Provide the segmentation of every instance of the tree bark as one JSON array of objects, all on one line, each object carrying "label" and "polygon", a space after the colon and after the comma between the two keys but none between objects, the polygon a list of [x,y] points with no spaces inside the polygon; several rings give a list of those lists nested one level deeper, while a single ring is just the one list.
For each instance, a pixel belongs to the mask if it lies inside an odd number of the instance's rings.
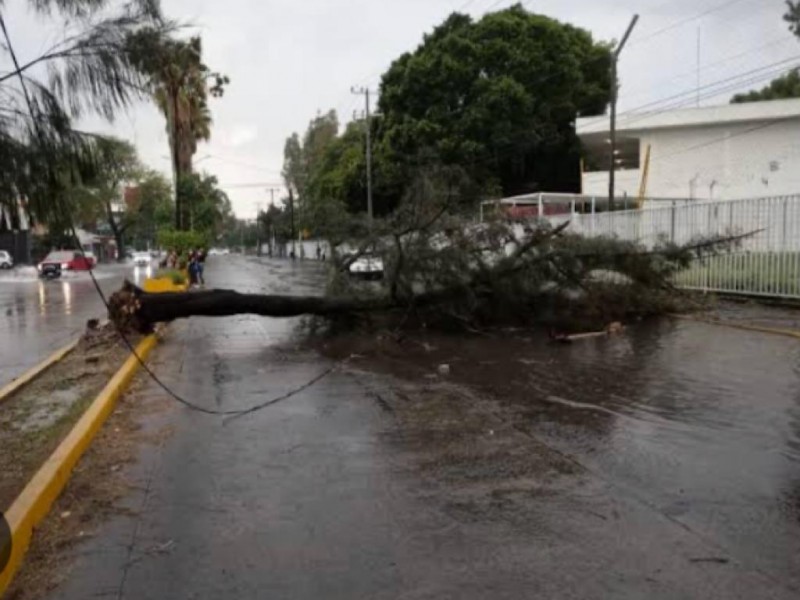
[{"label": "tree bark", "polygon": [[325,298],[326,297],[245,294],[230,290],[204,290],[174,293],[147,293],[126,280],[122,289],[114,293],[109,300],[109,317],[120,329],[147,332],[152,331],[154,324],[194,316],[220,317],[247,314],[272,317],[290,317],[302,315],[333,316],[353,313],[393,309],[392,303],[386,300],[362,301]]}]

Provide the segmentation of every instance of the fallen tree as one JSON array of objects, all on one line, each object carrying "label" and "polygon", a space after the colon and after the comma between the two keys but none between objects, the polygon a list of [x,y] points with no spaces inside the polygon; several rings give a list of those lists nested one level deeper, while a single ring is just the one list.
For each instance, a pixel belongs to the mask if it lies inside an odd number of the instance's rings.
[{"label": "fallen tree", "polygon": [[[568,233],[568,223],[554,229],[543,222],[535,225],[503,220],[479,226],[467,226],[458,218],[442,213],[416,227],[393,228],[390,236],[383,232],[340,258],[341,264],[332,266],[328,292],[325,296],[301,296],[245,294],[230,290],[208,290],[155,294],[145,292],[128,282],[110,298],[109,317],[121,330],[150,331],[155,324],[193,316],[219,317],[246,314],[274,317],[315,316],[349,324],[382,315],[402,325],[479,328],[493,325],[542,323],[566,332],[601,327],[610,322],[664,313],[682,308],[685,297],[670,284],[673,276],[696,260],[737,245],[742,236],[727,235],[680,246],[661,241],[652,248],[613,238],[586,238]],[[385,281],[376,287],[354,281],[340,265],[351,263],[355,254],[378,251],[385,259]]]},{"label": "fallen tree", "polygon": [[386,310],[391,307],[389,303],[377,300],[353,300],[325,297],[245,294],[230,290],[203,290],[178,293],[147,293],[126,280],[122,289],[114,293],[109,302],[109,318],[124,331],[150,332],[155,324],[193,316],[221,317],[242,314],[250,314],[273,317],[286,317],[309,315],[332,317],[359,312]]},{"label": "fallen tree", "polygon": [[[244,294],[229,290],[192,291],[185,293],[149,294],[128,283],[110,299],[110,319],[123,330],[150,331],[155,323],[196,316],[224,316],[252,314],[270,317],[314,316],[349,327],[383,317],[391,328],[415,326],[477,329],[496,325],[541,323],[563,332],[602,329],[607,323],[686,309],[686,296],[672,286],[674,276],[698,260],[730,249],[747,236],[732,232],[679,246],[661,238],[651,245],[609,237],[588,238],[570,233],[569,222],[553,229],[545,220],[515,220],[499,214],[485,223],[475,223],[471,216],[460,211],[471,181],[459,168],[440,168],[422,172],[408,188],[404,201],[394,213],[371,223],[332,204],[318,207],[315,230],[328,239],[331,248],[330,275],[325,296],[299,296]],[[379,254],[384,262],[384,280],[376,286],[353,280],[349,267],[364,254]]]}]

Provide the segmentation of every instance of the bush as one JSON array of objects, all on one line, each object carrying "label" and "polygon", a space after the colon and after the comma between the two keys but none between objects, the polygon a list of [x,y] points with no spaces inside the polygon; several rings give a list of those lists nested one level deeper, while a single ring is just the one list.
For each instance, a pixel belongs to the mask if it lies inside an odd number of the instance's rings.
[{"label": "bush", "polygon": [[208,237],[206,233],[191,231],[161,230],[158,234],[158,243],[164,250],[175,250],[180,257],[186,256],[191,249],[208,246]]},{"label": "bush", "polygon": [[178,285],[182,285],[186,283],[186,276],[184,272],[179,270],[173,269],[160,269],[156,274],[155,278],[169,278],[173,284]]}]

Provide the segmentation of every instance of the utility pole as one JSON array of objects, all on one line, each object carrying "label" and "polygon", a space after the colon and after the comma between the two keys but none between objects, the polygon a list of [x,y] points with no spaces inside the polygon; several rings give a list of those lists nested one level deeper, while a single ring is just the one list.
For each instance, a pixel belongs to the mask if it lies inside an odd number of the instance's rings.
[{"label": "utility pole", "polygon": [[[274,225],[270,224],[270,231],[267,231],[265,226],[265,234],[267,235],[269,247],[269,256],[272,257],[273,256],[275,240],[274,229]],[[280,192],[281,188],[271,187],[266,189],[270,194],[270,206],[267,210],[269,213],[269,209],[275,206],[275,191]]]},{"label": "utility pole", "polygon": [[257,202],[256,205],[256,240],[257,242],[256,255],[260,257],[261,255],[261,211],[261,202]]},{"label": "utility pole", "polygon": [[292,260],[296,258],[295,237],[295,230],[294,207],[294,202],[293,191],[290,186],[289,191],[289,198],[290,218],[291,240],[292,245],[291,256]]},{"label": "utility pole", "polygon": [[355,86],[350,89],[353,94],[365,96],[366,136],[366,152],[367,174],[367,197],[368,219],[371,226],[373,219],[372,177],[372,158],[371,135],[370,89],[363,87],[357,87]]},{"label": "utility pole", "polygon": [[619,56],[622,50],[639,18],[638,14],[635,14],[632,19],[622,39],[612,54],[611,73],[611,96],[610,119],[610,149],[609,172],[609,211],[613,211],[615,202],[615,180],[616,158],[616,117],[618,93],[619,88],[617,73]]}]

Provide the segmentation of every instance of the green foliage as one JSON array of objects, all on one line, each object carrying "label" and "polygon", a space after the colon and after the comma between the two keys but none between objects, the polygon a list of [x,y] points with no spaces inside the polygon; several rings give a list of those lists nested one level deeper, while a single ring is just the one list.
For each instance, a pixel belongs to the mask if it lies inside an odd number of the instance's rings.
[{"label": "green foliage", "polygon": [[163,229],[170,229],[174,219],[174,206],[171,183],[160,173],[153,171],[144,171],[136,184],[133,192],[132,205],[127,208],[134,218],[126,233],[128,243],[137,248],[145,248],[149,245],[155,245],[157,232]]},{"label": "green foliage", "polygon": [[291,217],[287,203],[280,207],[271,204],[266,211],[262,211],[258,216],[258,227],[259,225],[262,240],[269,240],[274,235],[277,242],[282,243],[291,240]]},{"label": "green foliage", "polygon": [[[453,14],[425,38],[416,51],[399,56],[382,78],[378,115],[370,123],[373,142],[373,207],[376,215],[389,215],[401,204],[409,186],[427,166],[455,166],[468,173],[473,185],[465,187],[459,203],[467,207],[483,196],[539,191],[574,191],[578,188],[580,147],[572,126],[576,117],[603,113],[610,95],[610,46],[595,42],[587,31],[529,12],[518,5],[474,21],[467,15]],[[356,213],[366,212],[366,122],[354,121],[333,140],[330,113],[313,121],[302,143],[296,133],[286,142],[284,173],[287,185],[299,193],[303,224],[314,231],[342,229],[341,224],[328,225],[327,219],[341,220],[340,210]]]},{"label": "green foliage", "polygon": [[760,101],[767,101],[794,98],[800,97],[800,71],[796,68],[773,80],[766,86],[760,90],[754,90],[733,96],[730,103],[744,103]]},{"label": "green foliage", "polygon": [[[0,205],[13,206],[21,196],[26,199],[26,208],[36,221],[62,229],[70,217],[61,208],[68,190],[92,172],[94,137],[72,129],[72,119],[92,113],[111,118],[118,109],[141,97],[144,81],[127,51],[130,38],[146,31],[161,36],[172,27],[164,22],[154,0],[140,0],[119,6],[104,0],[29,0],[30,4],[47,24],[41,30],[41,44],[29,39],[30,47],[49,48],[39,55],[23,61],[16,70],[11,60],[9,44],[3,42],[0,53],[5,59],[4,71],[0,76],[0,93],[4,96],[3,117],[0,121]],[[53,45],[45,39],[51,29],[70,32]],[[20,38],[14,22],[5,21],[12,44]],[[26,90],[33,104],[31,116],[20,81],[20,74],[24,75]]]},{"label": "green foliage", "polygon": [[185,257],[190,250],[207,247],[209,243],[208,235],[205,232],[193,231],[160,230],[157,237],[159,246],[168,251],[174,250],[180,257]]},{"label": "green foliage", "polygon": [[129,51],[138,70],[147,77],[149,88],[159,108],[165,116],[174,172],[176,176],[176,226],[180,229],[190,228],[190,211],[184,196],[188,189],[182,182],[192,174],[192,158],[197,150],[197,142],[210,140],[211,116],[207,97],[221,97],[229,80],[227,76],[212,71],[202,60],[202,41],[198,36],[182,40],[145,31],[129,40]]},{"label": "green foliage", "polygon": [[610,53],[607,45],[595,43],[587,31],[527,11],[519,5],[487,15],[475,23],[469,16],[454,14],[427,36],[417,50],[399,57],[384,76],[381,84],[378,165],[390,163],[396,171],[386,179],[383,203],[396,203],[408,173],[416,164],[436,161],[468,169],[483,190],[500,188],[505,195],[546,189],[552,191],[576,189],[578,181],[578,144],[572,124],[576,116],[600,114],[608,103]]},{"label": "green foliage", "polygon": [[301,142],[299,135],[295,132],[286,140],[284,151],[284,163],[282,174],[287,187],[293,191],[299,207],[307,200],[307,188],[311,180],[317,175],[328,149],[337,138],[339,126],[338,118],[335,111],[332,110],[324,114],[320,114],[311,120]]},{"label": "green foliage", "polygon": [[159,269],[155,276],[156,279],[163,278],[169,278],[173,284],[177,285],[181,285],[186,283],[186,276],[184,272],[176,269]]},{"label": "green foliage", "polygon": [[366,211],[366,162],[364,148],[364,122],[351,122],[342,135],[330,141],[318,159],[312,172],[308,187],[308,196],[304,208],[308,209],[306,216],[310,226],[315,229],[325,224],[316,213],[327,212],[325,208],[318,205],[327,203],[351,213]]},{"label": "green foliage", "polygon": [[796,36],[800,38],[800,1],[794,0],[786,0],[787,10],[783,18],[789,25],[790,31]]},{"label": "green foliage", "polygon": [[282,173],[283,178],[287,188],[293,190],[293,192],[298,199],[305,197],[305,190],[307,179],[305,162],[303,154],[303,147],[298,134],[295,132],[286,140],[284,148],[284,163]]},{"label": "green foliage", "polygon": [[[796,68],[773,80],[766,86],[760,90],[754,90],[733,96],[730,103],[743,103],[759,101],[767,101],[794,98],[800,97],[800,71]],[[796,37],[800,38],[800,1],[794,0],[786,0],[786,12],[783,17],[784,21],[788,23],[789,29]]]},{"label": "green foliage", "polygon": [[218,181],[216,177],[206,173],[200,174],[193,174],[182,176],[179,182],[179,190],[184,200],[184,205],[188,214],[188,225],[193,230],[203,232],[210,239],[216,239],[222,232],[232,217],[232,208],[228,196],[218,187]]}]

